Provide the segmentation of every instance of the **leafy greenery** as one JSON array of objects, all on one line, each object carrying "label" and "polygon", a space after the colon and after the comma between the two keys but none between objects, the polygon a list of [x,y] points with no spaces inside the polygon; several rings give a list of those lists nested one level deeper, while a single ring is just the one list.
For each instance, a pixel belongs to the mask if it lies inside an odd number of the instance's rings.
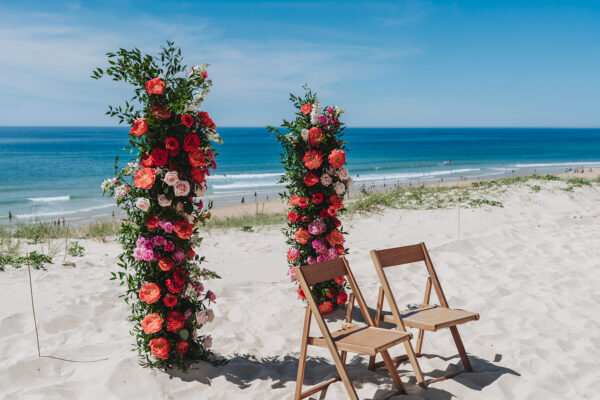
[{"label": "leafy greenery", "polygon": [[68,254],[72,256],[73,257],[80,257],[84,255],[85,251],[84,247],[79,244],[79,242],[75,241],[68,249]]}]

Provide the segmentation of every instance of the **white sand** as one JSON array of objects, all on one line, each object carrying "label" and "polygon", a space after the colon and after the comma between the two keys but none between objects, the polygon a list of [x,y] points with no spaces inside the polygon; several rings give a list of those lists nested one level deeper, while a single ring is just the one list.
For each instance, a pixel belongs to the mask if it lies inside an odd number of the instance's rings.
[{"label": "white sand", "polygon": [[[457,210],[417,211],[391,210],[382,215],[353,219],[349,224],[350,263],[369,305],[374,308],[378,283],[368,250],[426,241],[451,306],[479,312],[482,318],[459,329],[475,371],[432,385],[427,391],[417,386],[409,363],[398,367],[411,399],[563,399],[598,398],[600,381],[600,296],[597,289],[600,278],[600,188],[576,188],[572,194],[557,189],[565,183],[547,182],[541,192],[534,192],[527,184],[501,195],[505,208],[483,208],[461,211],[461,241],[457,240]],[[108,278],[120,249],[115,243],[83,242],[88,252],[73,268],[51,265],[48,271],[32,271],[42,355],[84,361],[102,360],[77,363],[37,356],[26,271],[9,268],[0,275],[0,399],[274,399],[291,398],[294,388],[303,317],[303,305],[296,300],[286,274],[285,247],[279,228],[261,228],[255,233],[245,233],[238,230],[208,233],[200,252],[208,257],[211,266],[224,277],[209,287],[217,293],[216,321],[206,330],[214,336],[214,350],[231,359],[228,365],[216,367],[203,363],[194,367],[189,373],[153,371],[137,365],[125,304],[118,298],[121,288]],[[425,335],[424,353],[442,355],[419,358],[427,379],[462,368],[448,330]],[[361,398],[384,398],[391,394],[392,382],[385,370],[367,371],[365,356],[350,356],[348,368]],[[414,265],[396,269],[391,275],[401,307],[421,301],[424,288],[424,269]],[[333,376],[335,369],[325,350],[309,347],[308,384]],[[346,399],[344,386],[340,382],[329,387],[325,399]],[[396,355],[403,353],[402,345],[391,352]]]}]

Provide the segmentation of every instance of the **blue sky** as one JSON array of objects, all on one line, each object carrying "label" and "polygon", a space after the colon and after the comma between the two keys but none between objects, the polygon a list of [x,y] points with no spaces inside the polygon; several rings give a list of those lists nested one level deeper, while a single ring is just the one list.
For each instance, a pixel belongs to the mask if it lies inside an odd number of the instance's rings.
[{"label": "blue sky", "polygon": [[300,93],[305,82],[319,94],[322,102],[346,107],[345,121],[351,126],[507,126],[600,127],[600,1],[497,1],[299,2],[200,2],[110,1],[71,1],[0,3],[0,72],[4,82],[0,86],[0,125],[116,125],[103,115],[108,104],[118,104],[129,95],[129,88],[109,80],[95,81],[88,78],[93,67],[105,65],[105,53],[120,47],[136,47],[154,53],[168,38],[182,47],[188,65],[209,62],[214,88],[204,106],[220,126],[263,126],[291,116],[288,92]]}]

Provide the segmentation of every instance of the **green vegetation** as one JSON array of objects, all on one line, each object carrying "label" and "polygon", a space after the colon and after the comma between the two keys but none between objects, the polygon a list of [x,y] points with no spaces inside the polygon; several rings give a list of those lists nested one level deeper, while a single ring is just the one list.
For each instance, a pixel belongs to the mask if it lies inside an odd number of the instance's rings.
[{"label": "green vegetation", "polygon": [[52,262],[52,258],[46,255],[39,253],[33,250],[28,256],[22,257],[16,257],[8,255],[0,254],[0,271],[4,271],[5,266],[11,266],[15,268],[19,268],[25,265],[29,264],[32,268],[46,270],[44,264]]},{"label": "green vegetation", "polygon": [[85,251],[84,247],[79,244],[79,242],[75,241],[68,249],[68,254],[72,256],[73,257],[80,257],[84,255]]}]

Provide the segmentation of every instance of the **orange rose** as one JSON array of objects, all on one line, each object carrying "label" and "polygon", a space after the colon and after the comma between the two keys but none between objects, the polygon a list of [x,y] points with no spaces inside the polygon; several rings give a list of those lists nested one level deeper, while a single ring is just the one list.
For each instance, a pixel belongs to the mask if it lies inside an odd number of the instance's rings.
[{"label": "orange rose", "polygon": [[183,220],[179,221],[174,224],[174,230],[178,237],[182,239],[189,239],[193,234],[193,229],[191,225],[187,221]]},{"label": "orange rose", "polygon": [[307,168],[311,170],[319,168],[322,164],[323,158],[322,152],[314,150],[310,150],[305,153],[305,154],[302,160]]},{"label": "orange rose", "polygon": [[154,283],[148,283],[144,285],[140,290],[139,295],[140,299],[148,304],[152,304],[159,300],[160,296],[160,289],[158,285]]},{"label": "orange rose", "polygon": [[165,258],[161,258],[158,263],[159,267],[162,271],[168,271],[172,269],[173,268],[175,264],[173,260],[172,259],[168,257],[163,257]]},{"label": "orange rose", "polygon": [[153,163],[152,155],[148,154],[146,154],[141,157],[141,159],[140,164],[144,167],[145,167],[149,168],[154,166],[154,161]]},{"label": "orange rose", "polygon": [[326,301],[320,304],[319,304],[318,308],[321,314],[328,314],[332,312],[333,310],[333,305],[330,301]]},{"label": "orange rose", "polygon": [[171,348],[169,343],[167,339],[163,337],[158,338],[150,340],[150,345],[152,354],[157,357],[165,360],[169,358],[169,353]]},{"label": "orange rose", "polygon": [[299,288],[297,292],[298,298],[302,299],[306,299],[306,297],[304,293],[302,288]]},{"label": "orange rose", "polygon": [[140,136],[144,134],[148,129],[148,124],[145,118],[139,118],[134,121],[134,122],[130,130],[130,134],[134,136]]},{"label": "orange rose", "polygon": [[334,168],[338,168],[342,167],[345,163],[345,154],[343,150],[339,150],[337,149],[332,151],[328,158],[330,165],[334,167]]},{"label": "orange rose", "polygon": [[308,132],[309,142],[310,146],[318,146],[319,144],[320,138],[321,140],[324,136],[321,129],[317,127],[312,127]]},{"label": "orange rose", "polygon": [[158,95],[162,94],[165,88],[166,84],[166,83],[159,78],[157,77],[146,82],[145,87],[148,93],[150,94],[154,94]]},{"label": "orange rose", "polygon": [[334,246],[337,244],[342,244],[344,240],[343,235],[339,230],[335,229],[336,230],[331,231],[326,237],[327,240],[330,245],[330,246]]},{"label": "orange rose", "polygon": [[156,170],[149,168],[143,168],[135,174],[134,179],[134,184],[135,186],[146,190],[151,189],[155,181]]},{"label": "orange rose", "polygon": [[147,315],[141,323],[141,325],[145,333],[149,334],[158,332],[162,329],[162,325],[164,321],[162,317],[157,313],[153,313]]},{"label": "orange rose", "polygon": [[156,105],[151,108],[150,111],[155,118],[159,119],[163,119],[170,118],[171,114],[169,110],[167,105]]},{"label": "orange rose", "polygon": [[307,229],[301,228],[294,234],[294,235],[297,242],[301,244],[306,244],[310,238],[310,234]]},{"label": "orange rose", "polygon": [[199,149],[195,149],[197,150],[190,151],[188,155],[190,163],[193,167],[201,167],[206,165],[206,157],[205,152]]},{"label": "orange rose", "polygon": [[304,104],[300,109],[303,114],[306,115],[310,114],[312,110],[312,104]]},{"label": "orange rose", "polygon": [[293,206],[297,204],[301,197],[297,195],[294,195],[290,197],[289,204],[291,206]]}]

